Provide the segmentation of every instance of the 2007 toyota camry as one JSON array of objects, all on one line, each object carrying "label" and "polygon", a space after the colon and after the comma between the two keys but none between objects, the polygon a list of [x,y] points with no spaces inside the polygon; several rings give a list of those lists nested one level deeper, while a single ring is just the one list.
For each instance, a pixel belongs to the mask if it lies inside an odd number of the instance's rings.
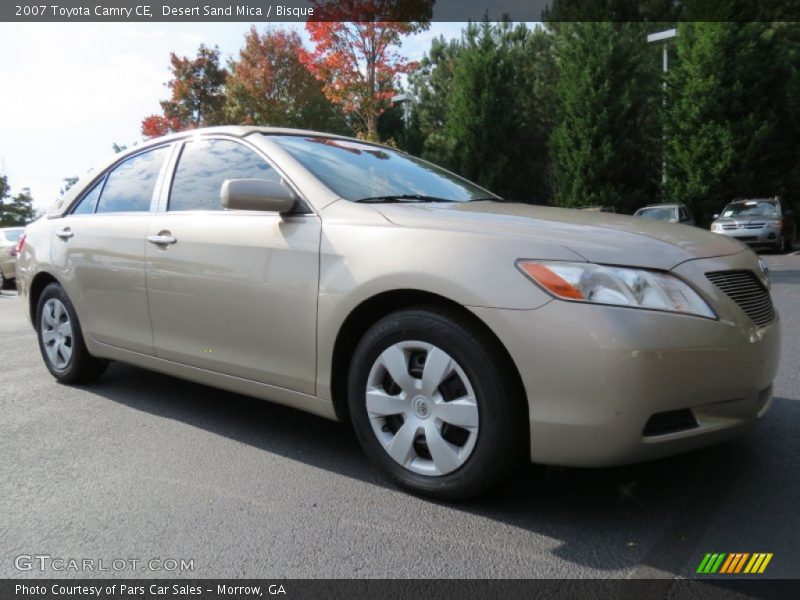
[{"label": "2007 toyota camry", "polygon": [[333,419],[350,419],[367,454],[400,486],[435,497],[454,499],[476,495],[501,479],[522,455],[535,462],[571,466],[603,466],[639,461],[696,448],[738,434],[767,411],[779,357],[779,322],[770,298],[768,272],[755,254],[736,241],[694,228],[615,215],[510,203],[453,174],[391,148],[328,134],[268,128],[229,127],[200,130],[155,140],[118,156],[74,187],[41,220],[28,227],[18,266],[19,288],[36,330],[46,368],[63,383],[85,382],[99,376],[112,359],[303,409]]}]

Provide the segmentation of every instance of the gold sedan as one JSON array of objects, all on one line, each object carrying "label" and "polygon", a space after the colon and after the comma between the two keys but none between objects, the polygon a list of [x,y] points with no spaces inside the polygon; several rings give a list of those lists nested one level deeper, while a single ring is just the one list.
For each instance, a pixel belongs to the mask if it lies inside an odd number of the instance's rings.
[{"label": "gold sedan", "polygon": [[694,228],[611,214],[510,203],[452,173],[388,147],[324,133],[267,128],[231,127],[199,130],[157,139],[116,157],[70,190],[41,220],[29,227],[18,265],[19,289],[35,328],[46,367],[60,381],[71,384],[98,377],[112,359],[303,409],[331,419],[351,420],[365,451],[386,474],[406,489],[446,500],[474,496],[501,480],[519,458],[556,465],[601,466],[635,462],[695,448],[739,434],[768,410],[779,357],[779,320],[770,298],[768,273],[755,254],[736,241]]}]

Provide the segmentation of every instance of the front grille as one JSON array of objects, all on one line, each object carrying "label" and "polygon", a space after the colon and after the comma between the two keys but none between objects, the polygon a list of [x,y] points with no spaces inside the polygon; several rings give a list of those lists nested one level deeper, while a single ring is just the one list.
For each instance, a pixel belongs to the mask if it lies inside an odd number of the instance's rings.
[{"label": "front grille", "polygon": [[680,431],[692,429],[698,427],[698,423],[694,415],[690,409],[682,409],[657,413],[651,416],[644,428],[643,435],[648,437],[651,436],[663,435]]},{"label": "front grille", "polygon": [[723,229],[726,230],[735,230],[739,228],[738,224],[733,223],[729,223],[727,224],[723,224]]},{"label": "front grille", "polygon": [[707,278],[735,302],[751,319],[756,325],[763,326],[769,323],[774,319],[775,313],[769,292],[753,272],[748,270],[734,270],[730,271],[719,271],[706,273]]},{"label": "front grille", "polygon": [[743,228],[748,229],[763,229],[767,223],[761,222],[758,223],[748,223],[743,225]]}]

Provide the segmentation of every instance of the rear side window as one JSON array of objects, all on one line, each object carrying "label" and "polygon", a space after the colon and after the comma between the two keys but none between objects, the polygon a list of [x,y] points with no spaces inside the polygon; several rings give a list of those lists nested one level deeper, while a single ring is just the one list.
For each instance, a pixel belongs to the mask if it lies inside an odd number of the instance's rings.
[{"label": "rear side window", "polygon": [[220,190],[223,182],[228,179],[262,179],[280,182],[280,175],[254,151],[239,143],[229,140],[203,140],[185,143],[173,179],[168,207],[168,211],[205,210],[221,210]]},{"label": "rear side window", "polygon": [[126,160],[113,169],[108,175],[96,209],[96,213],[149,211],[157,179],[163,162],[167,154],[167,146],[136,155]]},{"label": "rear side window", "polygon": [[76,215],[81,214],[89,214],[93,213],[103,187],[104,177],[87,193],[83,197],[72,210],[71,213]]}]

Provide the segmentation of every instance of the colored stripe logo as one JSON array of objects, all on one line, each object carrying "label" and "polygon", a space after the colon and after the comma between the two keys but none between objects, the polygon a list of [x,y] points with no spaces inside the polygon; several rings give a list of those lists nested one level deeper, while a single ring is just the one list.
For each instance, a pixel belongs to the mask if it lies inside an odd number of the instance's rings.
[{"label": "colored stripe logo", "polygon": [[697,569],[696,573],[701,574],[760,574],[765,572],[767,566],[773,557],[773,553],[707,553],[704,557]]}]

